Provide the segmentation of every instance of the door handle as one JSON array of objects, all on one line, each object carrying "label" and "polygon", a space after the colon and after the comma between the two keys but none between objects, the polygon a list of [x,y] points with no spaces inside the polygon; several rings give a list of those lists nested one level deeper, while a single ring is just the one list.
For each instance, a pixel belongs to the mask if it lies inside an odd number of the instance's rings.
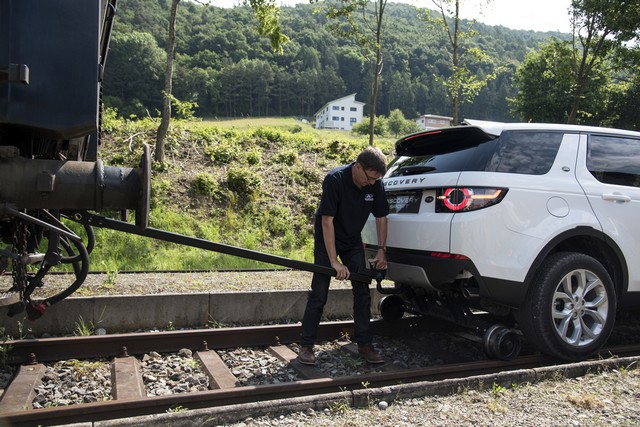
[{"label": "door handle", "polygon": [[602,196],[603,200],[625,203],[626,203],[631,201],[631,197],[621,194],[603,194]]}]

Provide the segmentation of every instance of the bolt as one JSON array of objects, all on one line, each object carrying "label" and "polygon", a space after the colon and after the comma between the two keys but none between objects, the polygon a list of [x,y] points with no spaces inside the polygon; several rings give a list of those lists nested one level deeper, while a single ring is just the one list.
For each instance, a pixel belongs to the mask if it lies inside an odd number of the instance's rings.
[{"label": "bolt", "polygon": [[28,357],[27,365],[33,365],[37,364],[37,359],[35,353],[29,353],[27,357]]}]

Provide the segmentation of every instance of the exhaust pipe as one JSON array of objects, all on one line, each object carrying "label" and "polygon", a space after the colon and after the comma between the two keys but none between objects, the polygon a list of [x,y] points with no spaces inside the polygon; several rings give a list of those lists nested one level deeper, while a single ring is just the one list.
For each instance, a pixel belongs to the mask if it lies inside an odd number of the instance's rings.
[{"label": "exhaust pipe", "polygon": [[480,297],[479,290],[474,288],[463,288],[462,290],[462,294],[464,298],[468,300],[472,299],[476,299]]}]

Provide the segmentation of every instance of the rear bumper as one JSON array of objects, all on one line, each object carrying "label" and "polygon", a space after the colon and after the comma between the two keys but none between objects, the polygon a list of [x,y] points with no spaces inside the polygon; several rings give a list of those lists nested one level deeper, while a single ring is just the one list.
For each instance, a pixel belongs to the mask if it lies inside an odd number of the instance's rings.
[{"label": "rear bumper", "polygon": [[[433,256],[428,252],[387,247],[388,270],[386,276],[390,280],[408,287],[430,291],[444,290],[458,279],[473,276],[478,283],[480,296],[501,304],[513,307],[519,307],[525,299],[526,293],[526,287],[523,283],[480,276],[477,269],[472,261],[468,259],[456,259]],[[367,259],[375,257],[375,249],[366,248],[365,253]]]}]

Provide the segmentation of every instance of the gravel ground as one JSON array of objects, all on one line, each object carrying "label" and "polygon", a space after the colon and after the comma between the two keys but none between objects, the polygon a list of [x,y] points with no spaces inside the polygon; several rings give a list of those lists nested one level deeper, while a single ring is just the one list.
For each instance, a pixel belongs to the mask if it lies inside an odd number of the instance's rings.
[{"label": "gravel ground", "polygon": [[[338,402],[322,411],[309,410],[275,417],[249,418],[233,426],[408,426],[423,425],[447,427],[464,426],[640,426],[640,371],[633,366],[623,369],[588,375],[574,379],[557,379],[534,384],[516,384],[508,388],[495,385],[487,390],[464,390],[456,395],[428,397],[390,402],[371,402],[368,408],[356,409]],[[308,289],[311,277],[310,273],[287,271],[270,271],[257,273],[103,274],[91,274],[76,296],[202,292],[263,291],[290,289]],[[261,379],[277,377],[280,382],[294,380],[294,373],[260,349],[240,349],[221,355],[244,384],[261,383]],[[193,380],[189,385],[202,386],[195,363],[176,362],[177,358],[190,358],[184,355],[146,356],[158,374],[146,374],[175,392],[180,392],[186,385],[175,386],[170,373],[178,367],[193,369]],[[342,374],[351,370],[369,369],[356,359],[349,360],[349,356],[329,357],[336,343],[322,343],[316,347],[320,368],[329,373]],[[394,342],[383,341],[379,343],[385,354],[402,361],[402,365],[419,366],[442,363],[417,354],[399,357],[408,351],[399,342],[397,350],[393,349]],[[92,391],[87,398],[87,389],[77,380],[67,382],[79,396],[79,401],[106,398],[102,389]],[[68,276],[53,276],[44,288],[47,294],[57,293],[70,282]],[[76,378],[69,371],[69,366],[52,366],[49,377]],[[334,281],[331,287],[349,287],[349,283]],[[150,394],[162,394],[167,392],[157,388]],[[100,378],[103,386],[109,385],[108,379]]]},{"label": "gravel ground", "polygon": [[535,384],[521,384],[508,388],[496,386],[486,391],[466,390],[453,396],[440,396],[401,400],[394,402],[371,402],[368,408],[355,409],[339,403],[321,412],[309,410],[305,412],[285,415],[273,418],[251,418],[231,425],[237,427],[254,426],[395,426],[474,427],[486,426],[490,427],[513,426],[526,427],[585,426],[620,426],[628,427],[640,425],[640,370],[617,370],[604,373],[566,380],[550,380]]},{"label": "gravel ground", "polygon": [[[213,272],[152,274],[144,273],[122,273],[90,274],[80,288],[72,296],[121,295],[139,295],[173,293],[230,292],[265,292],[277,290],[304,290],[310,288],[312,274],[305,271],[275,271],[243,272]],[[48,275],[44,288],[38,289],[38,297],[49,296],[61,291],[74,281],[71,275]],[[350,282],[333,280],[331,284],[331,288],[350,288]]]}]

